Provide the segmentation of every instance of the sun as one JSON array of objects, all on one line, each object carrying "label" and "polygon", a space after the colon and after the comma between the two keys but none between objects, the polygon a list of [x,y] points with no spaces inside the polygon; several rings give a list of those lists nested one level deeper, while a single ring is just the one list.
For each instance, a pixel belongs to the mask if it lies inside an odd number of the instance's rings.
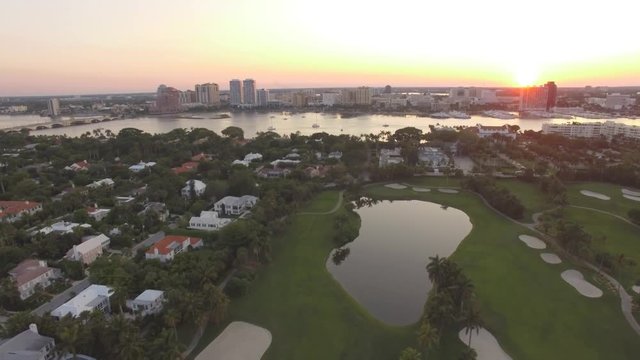
[{"label": "sun", "polygon": [[531,65],[520,65],[515,72],[515,80],[519,86],[530,86],[534,84],[538,79],[539,73],[536,67]]}]

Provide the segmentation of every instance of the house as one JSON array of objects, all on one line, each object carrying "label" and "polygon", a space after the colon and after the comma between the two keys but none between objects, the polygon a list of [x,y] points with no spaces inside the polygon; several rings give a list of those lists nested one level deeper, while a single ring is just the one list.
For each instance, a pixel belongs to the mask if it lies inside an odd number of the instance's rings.
[{"label": "house", "polygon": [[135,173],[138,173],[148,168],[150,168],[156,165],[156,162],[145,162],[141,161],[137,164],[133,165],[129,167],[129,170]]},{"label": "house", "polygon": [[19,220],[25,215],[32,215],[42,210],[42,204],[40,203],[28,201],[0,201],[0,221],[7,222],[14,222]]},{"label": "house", "polygon": [[15,282],[21,298],[23,300],[34,294],[37,287],[45,288],[51,285],[51,280],[58,278],[61,276],[60,270],[48,267],[45,261],[33,259],[29,259],[23,261],[8,272]]},{"label": "house", "polygon": [[261,161],[263,158],[262,154],[258,153],[250,153],[246,155],[245,154],[244,161],[250,162],[257,161]]},{"label": "house", "polygon": [[117,196],[115,199],[117,204],[120,205],[125,205],[133,203],[135,201],[135,197],[127,196]]},{"label": "house", "polygon": [[115,183],[111,178],[104,178],[106,179],[99,180],[87,185],[87,188],[95,189],[103,187],[109,188],[113,188],[113,187]]},{"label": "house", "polygon": [[80,171],[88,171],[89,167],[89,163],[85,160],[82,161],[78,162],[77,162],[70,165],[64,168],[65,170],[77,172]]},{"label": "house", "polygon": [[186,162],[181,165],[180,167],[172,168],[172,171],[177,175],[189,172],[196,171],[198,167],[199,163],[198,162],[190,161],[191,162]]},{"label": "house", "polygon": [[243,160],[234,160],[232,163],[232,165],[242,165],[246,167],[248,167],[250,163],[249,161]]},{"label": "house", "polygon": [[245,195],[241,197],[227,196],[220,200],[215,203],[214,206],[215,211],[220,214],[231,215],[239,215],[243,213],[254,206],[258,200],[258,198],[254,196],[250,195]]},{"label": "house", "polygon": [[213,158],[213,156],[209,154],[201,153],[193,156],[192,156],[191,160],[195,162],[206,161],[211,161]]},{"label": "house", "polygon": [[[65,221],[61,221],[45,227],[39,230],[39,232],[46,235],[55,232],[62,234],[72,233],[75,228],[82,225],[75,223]],[[83,227],[91,227],[87,224],[83,224]]]},{"label": "house", "polygon": [[216,231],[230,223],[232,221],[229,219],[219,218],[217,212],[213,211],[202,211],[199,217],[191,217],[189,224],[189,228],[192,229],[208,231]]},{"label": "house", "polygon": [[300,160],[286,159],[277,159],[279,160],[275,160],[270,163],[274,168],[283,165],[286,167],[292,167],[300,163]]},{"label": "house", "polygon": [[87,311],[91,312],[95,310],[99,310],[107,313],[111,312],[109,298],[114,294],[114,290],[110,287],[102,285],[98,285],[92,284],[73,298],[51,312],[52,316],[59,318],[69,315],[73,317],[77,317],[82,313]]},{"label": "house", "polygon": [[422,147],[418,149],[418,161],[428,166],[435,167],[443,167],[449,165],[449,157],[440,150],[436,148],[430,147]]},{"label": "house", "polygon": [[158,259],[163,262],[170,261],[178,254],[184,251],[188,251],[188,247],[197,248],[204,246],[201,238],[175,235],[170,235],[165,237],[153,245],[146,251],[145,256],[146,259]]},{"label": "house", "polygon": [[112,210],[108,209],[102,209],[94,207],[88,207],[84,210],[86,210],[88,215],[96,221],[100,221],[106,217],[109,213]]},{"label": "house", "polygon": [[319,177],[321,178],[326,177],[331,168],[330,166],[316,165],[312,166],[310,166],[304,169],[304,173],[305,173],[307,177],[312,178]]},{"label": "house", "polygon": [[74,245],[69,251],[66,256],[69,260],[79,261],[87,265],[91,264],[96,258],[102,255],[103,249],[107,248],[110,242],[110,238],[103,234],[89,238],[78,245]]},{"label": "house", "polygon": [[169,212],[166,206],[166,204],[158,202],[151,202],[146,204],[144,208],[138,215],[145,215],[150,212],[156,214],[159,220],[163,222],[167,220],[169,216]]},{"label": "house", "polygon": [[390,165],[399,164],[404,162],[401,152],[401,148],[398,148],[391,149],[381,149],[379,159],[379,167],[385,167]]},{"label": "house", "polygon": [[199,180],[190,180],[185,183],[185,185],[181,191],[182,196],[186,198],[190,198],[192,195],[192,189],[196,197],[202,196],[204,193],[206,189],[206,184],[203,182]]},{"label": "house", "polygon": [[259,177],[266,178],[279,178],[288,176],[290,174],[291,170],[286,168],[282,169],[283,168],[270,168],[262,167],[256,170],[256,172]]},{"label": "house", "polygon": [[285,156],[285,159],[294,160],[299,160],[301,157],[301,155],[297,153],[293,152],[288,154]]},{"label": "house", "polygon": [[55,348],[55,340],[50,337],[40,335],[36,324],[30,324],[28,329],[5,341],[0,343],[0,360],[51,360],[56,359]]},{"label": "house", "polygon": [[511,130],[508,125],[496,126],[484,126],[480,124],[476,125],[478,133],[478,136],[482,138],[491,137],[494,135],[499,135],[507,137],[514,139],[516,138],[516,133]]},{"label": "house", "polygon": [[133,300],[129,300],[126,302],[126,306],[136,313],[145,316],[159,313],[162,309],[165,298],[164,296],[164,292],[159,290],[154,290],[148,289],[143,292],[139,295]]},{"label": "house", "polygon": [[341,151],[339,151],[329,152],[328,157],[330,159],[334,159],[339,160],[341,159],[343,155]]}]

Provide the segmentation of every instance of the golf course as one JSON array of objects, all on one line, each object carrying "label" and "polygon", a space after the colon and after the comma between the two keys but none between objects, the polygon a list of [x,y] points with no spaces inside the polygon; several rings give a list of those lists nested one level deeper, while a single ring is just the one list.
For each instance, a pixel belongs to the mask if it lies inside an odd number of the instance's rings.
[{"label": "golf course", "polygon": [[[459,184],[455,179],[412,179],[404,188],[373,184],[362,189],[364,195],[377,200],[419,200],[461,210],[470,218],[472,229],[449,258],[458,264],[473,283],[485,328],[495,337],[504,351],[513,359],[634,359],[640,354],[640,338],[623,318],[617,294],[603,284],[593,271],[562,256],[562,263],[551,264],[542,260],[541,254],[555,251],[549,243],[545,250],[529,247],[519,236],[535,237],[539,235],[487,207],[479,196],[458,188]],[[418,317],[415,324],[406,326],[390,326],[376,319],[336,281],[326,267],[327,258],[334,248],[335,218],[341,214],[355,215],[343,205],[332,211],[340,200],[339,191],[324,191],[293,217],[285,235],[273,240],[273,261],[260,269],[247,294],[232,301],[226,322],[208,328],[192,355],[196,355],[233,321],[243,321],[267,329],[272,335],[272,343],[262,359],[397,359],[402,349],[411,346],[418,348],[416,336]],[[458,329],[452,329],[443,336],[438,345],[428,349],[421,349],[428,359],[456,359],[466,346],[458,338]],[[528,193],[521,200],[527,209],[525,222],[530,222],[530,215],[548,208],[529,185],[514,182],[507,185],[514,193]],[[603,292],[600,297],[586,297],[560,276],[566,272],[574,281],[577,275]],[[623,216],[627,205],[613,205],[614,190],[597,187],[592,191],[608,191],[612,199],[607,208]],[[592,199],[579,194],[579,188],[570,188],[570,203],[578,194],[582,205],[591,205]],[[627,239],[632,230],[619,227],[620,238]],[[628,252],[633,244],[621,244],[621,249]],[[578,211],[570,216],[591,216]],[[601,218],[603,224],[610,220]],[[615,222],[606,226],[616,227]]]}]

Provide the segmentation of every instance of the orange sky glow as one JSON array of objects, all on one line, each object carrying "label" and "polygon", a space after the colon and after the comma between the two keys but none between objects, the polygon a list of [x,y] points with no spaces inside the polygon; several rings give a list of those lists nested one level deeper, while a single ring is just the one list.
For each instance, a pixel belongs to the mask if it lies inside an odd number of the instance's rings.
[{"label": "orange sky glow", "polygon": [[635,17],[640,5],[626,0],[613,0],[597,4],[572,0],[506,1],[500,0],[440,2],[417,0],[380,4],[369,1],[326,0],[319,2],[288,0],[208,0],[117,0],[103,1],[59,0],[9,0],[1,5],[0,20],[3,48],[0,58],[0,96],[132,92],[152,92],[161,82],[181,89],[192,88],[195,83],[216,82],[225,90],[231,78],[254,78],[264,88],[361,86],[519,86],[554,80],[561,86],[607,85],[612,86],[640,85],[640,42],[636,41]]}]

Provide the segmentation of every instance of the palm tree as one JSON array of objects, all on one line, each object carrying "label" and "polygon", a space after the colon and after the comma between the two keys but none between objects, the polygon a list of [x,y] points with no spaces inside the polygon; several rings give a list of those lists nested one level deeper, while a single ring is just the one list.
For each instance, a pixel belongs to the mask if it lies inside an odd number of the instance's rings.
[{"label": "palm tree", "polygon": [[440,340],[440,334],[438,329],[432,326],[428,320],[424,319],[418,331],[418,342],[422,348],[429,348],[434,345],[438,344]]},{"label": "palm tree", "polygon": [[474,360],[477,358],[477,354],[475,350],[472,348],[469,347],[463,350],[463,351],[458,358],[460,360]]},{"label": "palm tree", "polygon": [[459,302],[460,306],[459,313],[462,314],[465,301],[469,301],[473,294],[474,286],[470,280],[465,276],[459,276],[455,285],[453,285],[453,289],[455,293],[455,297]]},{"label": "palm tree", "polygon": [[418,351],[411,347],[409,347],[404,349],[400,355],[399,360],[421,360],[422,358],[422,354]]},{"label": "palm tree", "polygon": [[132,327],[130,329],[120,334],[117,350],[118,358],[124,360],[140,360],[144,358],[144,349],[142,345],[144,341],[143,340],[139,330]]},{"label": "palm tree", "polygon": [[465,327],[465,333],[468,333],[469,336],[468,345],[470,347],[472,332],[475,330],[478,335],[480,330],[483,325],[483,321],[481,317],[478,309],[474,306],[470,306],[467,310],[465,314],[462,322]]},{"label": "palm tree", "polygon": [[173,308],[169,308],[166,312],[164,316],[164,320],[165,324],[172,328],[175,336],[177,339],[177,325],[180,321],[180,317],[177,310]]},{"label": "palm tree", "polygon": [[433,285],[434,293],[437,293],[438,287],[440,285],[442,285],[440,280],[444,278],[445,267],[447,262],[447,258],[440,258],[438,254],[434,257],[429,257],[429,262],[426,267],[428,274],[428,276]]},{"label": "palm tree", "polygon": [[59,348],[60,355],[64,355],[70,353],[74,356],[72,357],[75,358],[77,354],[77,348],[80,337],[80,327],[77,322],[73,322],[67,326],[61,326],[61,330],[59,334],[60,341]]}]

